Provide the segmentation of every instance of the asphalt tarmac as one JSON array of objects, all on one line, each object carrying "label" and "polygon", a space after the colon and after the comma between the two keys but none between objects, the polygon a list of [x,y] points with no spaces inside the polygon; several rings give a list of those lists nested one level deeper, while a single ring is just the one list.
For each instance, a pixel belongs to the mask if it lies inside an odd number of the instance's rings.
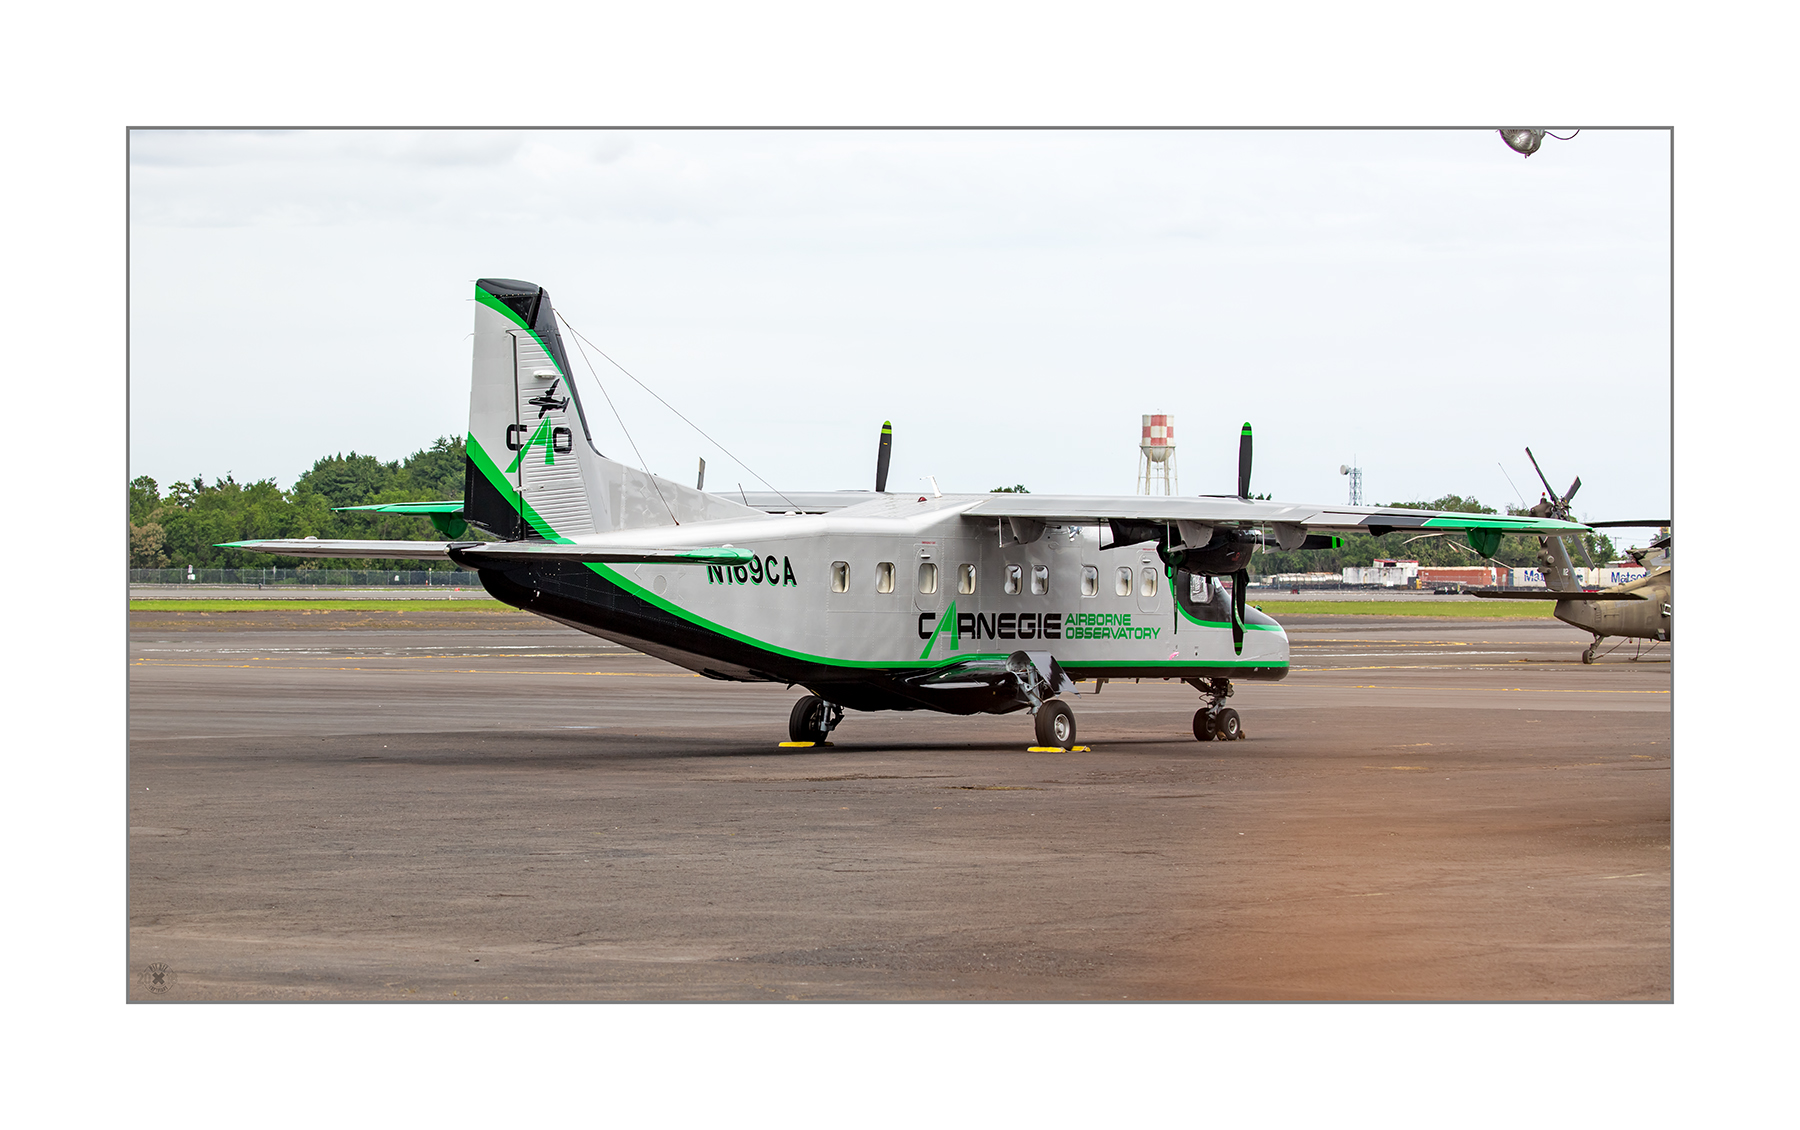
[{"label": "asphalt tarmac", "polygon": [[1197,695],[1183,685],[1113,683],[1071,699],[1088,753],[1031,754],[1030,718],[851,713],[827,749],[778,750],[796,689],[714,682],[519,612],[474,602],[413,612],[131,613],[128,996],[143,1000],[1661,1000],[1672,998],[1670,648],[1627,645],[1587,667],[1577,661],[1587,636],[1555,621],[1286,616],[1297,669],[1281,684],[1238,686],[1246,741],[1199,744],[1190,735]]}]

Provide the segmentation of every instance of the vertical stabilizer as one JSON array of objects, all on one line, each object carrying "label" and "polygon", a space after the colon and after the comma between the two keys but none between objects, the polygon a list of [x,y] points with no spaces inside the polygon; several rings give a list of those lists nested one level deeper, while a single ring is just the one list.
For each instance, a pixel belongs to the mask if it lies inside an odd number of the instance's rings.
[{"label": "vertical stabilizer", "polygon": [[560,541],[594,531],[596,527],[580,463],[582,451],[591,450],[585,420],[570,380],[567,359],[547,292],[533,284],[507,279],[482,279],[477,283],[474,344],[464,509],[467,519],[507,539],[533,538]]},{"label": "vertical stabilizer", "polygon": [[595,450],[547,291],[533,283],[485,277],[476,284],[475,326],[463,514],[467,520],[507,540],[536,539],[563,543],[596,532],[743,516],[763,517],[760,511],[619,464]]}]

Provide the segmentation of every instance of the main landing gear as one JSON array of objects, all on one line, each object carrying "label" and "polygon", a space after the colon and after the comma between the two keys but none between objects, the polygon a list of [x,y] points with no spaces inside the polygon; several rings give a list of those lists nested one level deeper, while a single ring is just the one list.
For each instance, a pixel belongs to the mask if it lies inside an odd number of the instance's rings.
[{"label": "main landing gear", "polygon": [[843,718],[843,708],[816,695],[809,695],[796,702],[790,713],[789,726],[790,741],[797,742],[824,743]]},{"label": "main landing gear", "polygon": [[1593,664],[1598,656],[1598,650],[1604,637],[1596,634],[1593,641],[1582,653],[1581,660],[1583,664]]},{"label": "main landing gear", "polygon": [[1193,722],[1194,737],[1200,741],[1239,741],[1245,737],[1238,712],[1223,705],[1224,700],[1236,693],[1228,679],[1215,678],[1204,681],[1197,679],[1186,680],[1206,699],[1206,704],[1196,712]]},{"label": "main landing gear", "polygon": [[1074,744],[1076,735],[1076,725],[1073,712],[1067,704],[1056,698],[1043,702],[1036,712],[1035,721],[1036,736],[1039,746],[1046,747],[1068,748]]}]

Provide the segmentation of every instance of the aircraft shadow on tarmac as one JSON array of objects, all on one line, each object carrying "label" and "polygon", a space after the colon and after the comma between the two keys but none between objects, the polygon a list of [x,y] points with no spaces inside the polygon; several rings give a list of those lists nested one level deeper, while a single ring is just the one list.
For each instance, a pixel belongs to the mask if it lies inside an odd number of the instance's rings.
[{"label": "aircraft shadow on tarmac", "polygon": [[[1022,761],[1049,765],[1079,754],[1072,752],[1032,752],[1014,742],[924,741],[886,742],[843,742],[806,748],[783,748],[721,739],[715,743],[682,736],[631,734],[602,736],[592,731],[539,731],[493,736],[426,734],[374,735],[385,740],[378,751],[369,750],[367,742],[338,743],[319,750],[258,746],[238,753],[207,757],[208,762],[229,761],[264,764],[273,756],[316,763],[425,765],[451,767],[569,768],[573,766],[725,758],[751,758],[802,762],[875,755],[899,757],[988,753],[1016,753]],[[1104,740],[1104,752],[1114,754],[1141,748],[1156,748],[1165,753],[1168,746],[1185,746],[1191,739],[1123,736]],[[1216,748],[1193,743],[1193,754],[1250,753],[1242,743]]]}]

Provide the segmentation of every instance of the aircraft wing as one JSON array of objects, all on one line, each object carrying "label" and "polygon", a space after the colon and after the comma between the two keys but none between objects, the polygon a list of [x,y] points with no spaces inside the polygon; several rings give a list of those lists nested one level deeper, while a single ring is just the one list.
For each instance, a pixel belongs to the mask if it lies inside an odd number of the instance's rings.
[{"label": "aircraft wing", "polygon": [[1523,515],[1480,514],[1377,507],[1296,504],[1222,496],[1079,496],[996,494],[973,505],[964,512],[972,518],[1011,518],[1054,524],[1103,524],[1109,521],[1171,525],[1183,522],[1212,527],[1271,526],[1280,534],[1283,525],[1303,532],[1384,534],[1400,530],[1495,530],[1503,533],[1558,534],[1582,532],[1588,528],[1578,523]]},{"label": "aircraft wing", "polygon": [[746,492],[729,490],[711,492],[771,514],[802,513],[824,513],[847,508],[885,496],[867,491],[792,491],[783,493],[769,492]]},{"label": "aircraft wing", "polygon": [[728,547],[680,548],[562,544],[532,541],[504,542],[469,542],[377,541],[309,539],[281,539],[220,543],[220,547],[299,557],[395,559],[429,559],[448,558],[478,567],[485,561],[545,560],[606,563],[741,564],[755,556],[748,550]]}]

